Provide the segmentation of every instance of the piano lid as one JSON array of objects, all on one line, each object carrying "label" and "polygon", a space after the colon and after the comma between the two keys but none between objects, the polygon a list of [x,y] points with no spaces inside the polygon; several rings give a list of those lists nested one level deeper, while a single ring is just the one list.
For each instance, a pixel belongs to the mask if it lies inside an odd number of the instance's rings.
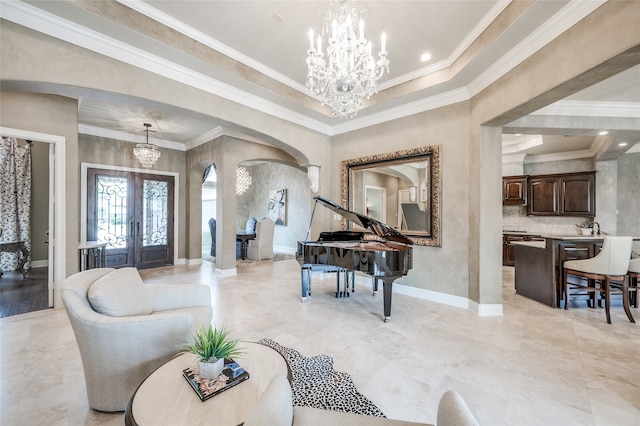
[{"label": "piano lid", "polygon": [[411,245],[414,243],[408,237],[383,223],[367,216],[347,210],[330,200],[321,196],[317,196],[313,198],[322,204],[326,207],[350,221],[364,228],[369,230],[382,239],[405,244]]}]

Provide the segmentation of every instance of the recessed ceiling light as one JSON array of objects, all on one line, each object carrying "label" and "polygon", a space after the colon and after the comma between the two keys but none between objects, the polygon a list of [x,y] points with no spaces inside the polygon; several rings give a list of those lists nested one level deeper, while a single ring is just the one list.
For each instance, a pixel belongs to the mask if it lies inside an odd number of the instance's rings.
[{"label": "recessed ceiling light", "polygon": [[609,132],[605,130],[601,131],[597,134],[602,135],[607,135]]},{"label": "recessed ceiling light", "polygon": [[432,57],[431,53],[427,52],[426,52],[421,55],[420,54],[419,60],[422,62],[428,62]]},{"label": "recessed ceiling light", "polygon": [[628,145],[628,143],[626,142],[622,142],[618,144],[619,147],[623,147]]},{"label": "recessed ceiling light", "polygon": [[522,136],[522,134],[520,133],[516,133],[515,136]]}]

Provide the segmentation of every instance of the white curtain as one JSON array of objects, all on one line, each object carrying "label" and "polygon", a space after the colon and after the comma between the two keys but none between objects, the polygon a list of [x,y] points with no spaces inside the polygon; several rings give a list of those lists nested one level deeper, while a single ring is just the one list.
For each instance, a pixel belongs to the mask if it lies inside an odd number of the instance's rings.
[{"label": "white curtain", "polygon": [[[24,241],[28,251],[31,253],[31,227],[30,223],[31,209],[31,147],[29,143],[22,147],[15,138],[2,137],[0,145],[0,241]],[[16,270],[19,264],[19,253],[2,253],[0,257],[0,270],[5,271]],[[30,255],[26,262],[31,262]]]}]

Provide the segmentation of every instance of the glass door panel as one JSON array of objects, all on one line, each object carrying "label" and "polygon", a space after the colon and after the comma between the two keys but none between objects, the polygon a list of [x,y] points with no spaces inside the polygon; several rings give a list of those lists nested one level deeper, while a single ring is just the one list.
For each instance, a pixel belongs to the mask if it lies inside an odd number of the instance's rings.
[{"label": "glass door panel", "polygon": [[173,265],[173,238],[174,180],[173,176],[167,176],[108,170],[87,169],[88,182],[87,189],[87,241],[107,242],[106,266],[116,268],[130,266],[140,268]]},{"label": "glass door panel", "polygon": [[140,225],[136,237],[136,267],[143,268],[161,266],[173,264],[173,239],[174,177],[168,176],[145,174],[136,174],[136,186],[140,191],[140,197],[136,197],[136,210],[138,214]]},{"label": "glass door panel", "polygon": [[151,246],[166,245],[168,238],[167,232],[168,228],[167,224],[168,218],[168,183],[166,182],[147,180],[143,180],[143,207],[142,212],[143,234],[142,238],[143,246]]},{"label": "glass door panel", "polygon": [[128,215],[127,208],[127,201],[128,183],[127,178],[97,175],[96,178],[96,224],[97,228],[96,241],[107,243],[107,250],[126,248],[128,243],[127,234]]}]

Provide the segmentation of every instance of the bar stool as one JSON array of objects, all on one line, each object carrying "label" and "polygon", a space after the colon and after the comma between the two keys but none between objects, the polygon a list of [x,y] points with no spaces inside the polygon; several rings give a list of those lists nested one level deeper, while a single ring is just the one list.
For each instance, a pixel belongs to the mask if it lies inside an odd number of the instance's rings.
[{"label": "bar stool", "polygon": [[640,277],[640,258],[630,259],[627,275],[629,279],[629,289],[633,294],[631,301],[634,307],[638,309],[638,301],[639,297],[638,292],[640,291],[638,288],[638,280]]},{"label": "bar stool", "polygon": [[[632,237],[617,237],[607,236],[604,240],[602,249],[595,257],[588,259],[565,261],[563,265],[564,271],[564,289],[565,303],[564,310],[568,309],[570,295],[569,290],[570,286],[579,288],[595,295],[604,294],[607,323],[611,324],[610,313],[610,300],[612,291],[616,293],[622,293],[625,313],[631,322],[635,323],[629,307],[629,292],[626,277],[630,261],[632,245]],[[580,283],[569,283],[568,279],[570,275],[580,278]],[[582,281],[586,279],[586,285]]]}]

